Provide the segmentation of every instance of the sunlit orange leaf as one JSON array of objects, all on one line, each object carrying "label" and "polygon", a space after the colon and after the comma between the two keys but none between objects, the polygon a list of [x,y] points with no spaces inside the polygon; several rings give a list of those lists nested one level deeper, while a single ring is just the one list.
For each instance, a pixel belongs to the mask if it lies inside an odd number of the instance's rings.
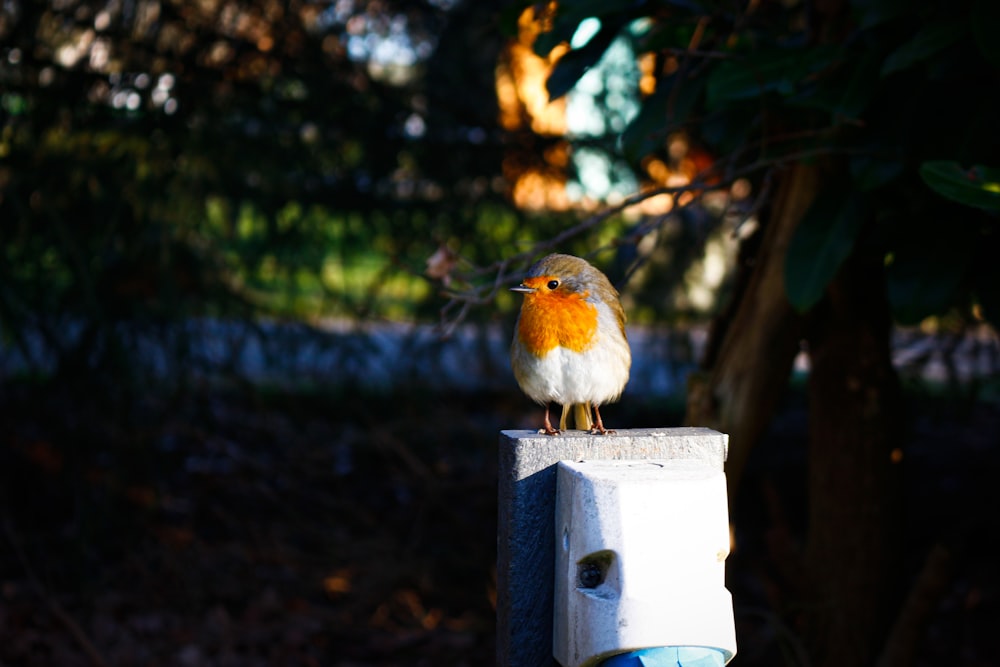
[{"label": "sunlit orange leaf", "polygon": [[55,474],[61,471],[64,463],[64,458],[61,452],[56,449],[48,441],[37,441],[27,445],[24,449],[25,454],[28,459],[44,471],[50,474]]},{"label": "sunlit orange leaf", "polygon": [[335,595],[345,594],[351,591],[352,587],[352,581],[351,579],[352,573],[350,569],[345,568],[338,571],[323,579],[323,588],[328,594]]}]

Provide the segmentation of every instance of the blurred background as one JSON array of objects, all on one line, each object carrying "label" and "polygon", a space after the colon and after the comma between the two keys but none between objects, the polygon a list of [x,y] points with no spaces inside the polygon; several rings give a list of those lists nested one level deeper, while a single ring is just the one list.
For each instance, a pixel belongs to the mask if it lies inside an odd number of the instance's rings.
[{"label": "blurred background", "polygon": [[9,0],[0,4],[0,665],[474,665],[495,660],[496,440],[500,429],[538,427],[542,412],[517,390],[506,354],[519,301],[507,291],[537,257],[553,251],[579,254],[604,269],[623,294],[634,357],[632,379],[620,404],[603,411],[610,427],[706,425],[730,434],[729,482],[734,541],[727,572],[736,607],[740,665],[992,665],[989,640],[1000,620],[998,575],[985,542],[996,532],[1000,462],[1000,237],[999,6],[989,0],[901,3],[890,0],[705,1],[295,0]]}]

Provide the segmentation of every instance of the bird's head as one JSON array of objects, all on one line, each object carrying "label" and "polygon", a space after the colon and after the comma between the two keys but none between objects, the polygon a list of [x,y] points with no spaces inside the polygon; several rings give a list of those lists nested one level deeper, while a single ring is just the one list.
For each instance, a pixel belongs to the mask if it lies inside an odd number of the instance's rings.
[{"label": "bird's head", "polygon": [[609,290],[614,291],[606,277],[585,260],[574,256],[562,254],[552,254],[542,259],[530,268],[521,284],[510,289],[515,292],[523,293],[530,298],[565,297],[587,298],[592,294],[601,294]]}]

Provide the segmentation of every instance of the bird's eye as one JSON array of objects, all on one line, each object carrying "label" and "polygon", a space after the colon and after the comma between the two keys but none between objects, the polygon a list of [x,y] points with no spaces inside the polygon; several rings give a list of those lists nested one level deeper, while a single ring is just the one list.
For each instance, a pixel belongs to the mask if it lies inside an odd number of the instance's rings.
[{"label": "bird's eye", "polygon": [[555,290],[559,285],[560,284],[558,280],[552,280],[547,283],[547,285],[548,289],[553,290]]}]

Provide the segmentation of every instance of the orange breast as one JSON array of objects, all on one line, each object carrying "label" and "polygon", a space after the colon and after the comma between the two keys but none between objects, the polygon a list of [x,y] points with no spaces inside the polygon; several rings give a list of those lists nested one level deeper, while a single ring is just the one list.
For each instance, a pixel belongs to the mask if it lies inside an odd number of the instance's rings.
[{"label": "orange breast", "polygon": [[597,326],[597,308],[584,300],[588,294],[566,293],[558,292],[540,292],[526,295],[521,311],[518,330],[519,340],[528,350],[536,355],[541,356],[558,346],[579,352],[586,350],[593,344]]}]

